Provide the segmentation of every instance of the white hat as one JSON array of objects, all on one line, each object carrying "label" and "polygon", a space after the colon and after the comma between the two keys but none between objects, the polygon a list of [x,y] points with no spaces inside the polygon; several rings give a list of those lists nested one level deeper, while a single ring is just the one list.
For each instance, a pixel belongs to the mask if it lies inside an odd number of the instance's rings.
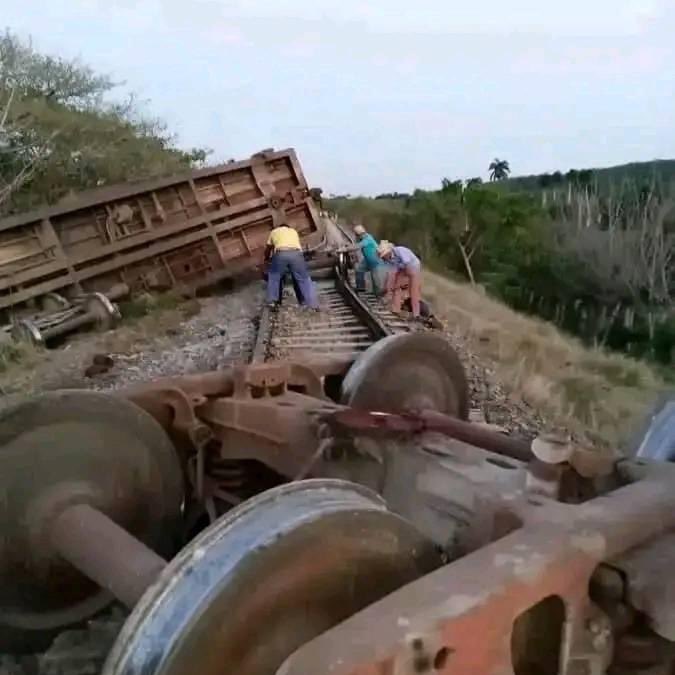
[{"label": "white hat", "polygon": [[354,233],[357,235],[362,235],[366,233],[366,232],[365,228],[361,225],[355,225],[353,229]]},{"label": "white hat", "polygon": [[378,246],[377,251],[378,255],[381,257],[385,256],[393,252],[394,247],[392,243],[386,240],[381,240]]}]

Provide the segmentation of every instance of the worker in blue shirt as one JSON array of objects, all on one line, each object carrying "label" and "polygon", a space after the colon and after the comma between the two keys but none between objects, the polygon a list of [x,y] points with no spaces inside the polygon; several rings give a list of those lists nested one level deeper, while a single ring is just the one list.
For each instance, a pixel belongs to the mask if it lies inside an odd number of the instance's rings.
[{"label": "worker in blue shirt", "polygon": [[362,258],[355,270],[356,282],[356,290],[363,293],[366,289],[365,284],[366,273],[370,273],[373,290],[374,295],[380,295],[380,284],[376,274],[384,263],[378,255],[378,243],[366,230],[362,225],[355,225],[353,229],[357,242],[354,246],[342,248],[341,251],[361,251]]}]

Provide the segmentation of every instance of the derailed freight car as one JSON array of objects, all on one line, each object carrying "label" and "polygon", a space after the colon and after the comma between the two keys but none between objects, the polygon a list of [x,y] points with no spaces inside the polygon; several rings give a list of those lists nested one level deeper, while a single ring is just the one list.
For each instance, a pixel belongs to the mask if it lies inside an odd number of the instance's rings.
[{"label": "derailed freight car", "polygon": [[84,325],[88,320],[115,319],[113,301],[126,295],[175,288],[193,290],[239,274],[260,264],[267,236],[275,221],[284,219],[298,229],[306,248],[316,248],[325,236],[317,206],[293,149],[260,152],[246,160],[194,171],[187,174],[101,188],[80,194],[58,205],[0,220],[0,317],[13,325],[15,335],[28,335],[38,341],[63,332],[60,327]]}]

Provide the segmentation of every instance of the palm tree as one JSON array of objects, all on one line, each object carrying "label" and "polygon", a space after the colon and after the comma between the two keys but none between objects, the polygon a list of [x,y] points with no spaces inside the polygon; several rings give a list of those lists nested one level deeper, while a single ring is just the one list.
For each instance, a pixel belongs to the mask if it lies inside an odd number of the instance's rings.
[{"label": "palm tree", "polygon": [[497,181],[502,180],[507,178],[511,170],[508,161],[495,158],[489,166],[490,176],[490,181]]}]

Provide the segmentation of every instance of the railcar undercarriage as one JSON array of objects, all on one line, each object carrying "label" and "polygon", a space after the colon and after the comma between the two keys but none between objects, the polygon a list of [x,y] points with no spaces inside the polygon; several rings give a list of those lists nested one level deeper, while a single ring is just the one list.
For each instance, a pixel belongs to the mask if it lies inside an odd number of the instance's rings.
[{"label": "railcar undercarriage", "polygon": [[382,338],[355,360],[260,363],[220,372],[162,380],[111,395],[80,391],[51,392],[3,413],[0,428],[3,536],[0,551],[0,649],[30,649],[50,635],[94,616],[115,598],[132,610],[103,670],[105,675],[274,674],[387,675],[409,673],[535,674],[672,673],[675,636],[675,595],[668,575],[675,558],[675,468],[670,464],[596,452],[560,435],[543,435],[530,444],[467,421],[467,385],[457,356],[442,337],[431,333],[408,333]]}]

